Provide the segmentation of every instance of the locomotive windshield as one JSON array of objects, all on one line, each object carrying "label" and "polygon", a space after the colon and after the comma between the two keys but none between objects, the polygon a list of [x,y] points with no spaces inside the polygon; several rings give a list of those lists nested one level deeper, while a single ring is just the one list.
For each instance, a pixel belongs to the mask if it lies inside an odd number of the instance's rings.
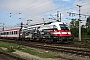
[{"label": "locomotive windshield", "polygon": [[68,26],[64,24],[59,24],[62,31],[63,30],[69,30]]}]

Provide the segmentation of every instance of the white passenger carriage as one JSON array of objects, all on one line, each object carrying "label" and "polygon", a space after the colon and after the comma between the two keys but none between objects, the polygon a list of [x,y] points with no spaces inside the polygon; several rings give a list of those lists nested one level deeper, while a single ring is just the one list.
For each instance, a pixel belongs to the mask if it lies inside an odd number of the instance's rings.
[{"label": "white passenger carriage", "polygon": [[7,38],[14,39],[18,39],[19,38],[19,34],[20,28],[15,28],[11,29],[2,31],[0,31],[0,38]]}]

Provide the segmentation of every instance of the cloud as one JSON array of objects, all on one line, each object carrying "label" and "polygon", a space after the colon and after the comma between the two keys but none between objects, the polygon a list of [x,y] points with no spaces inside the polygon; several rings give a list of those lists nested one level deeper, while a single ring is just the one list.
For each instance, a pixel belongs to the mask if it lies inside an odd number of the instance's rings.
[{"label": "cloud", "polygon": [[62,0],[65,1],[71,1],[69,0]]},{"label": "cloud", "polygon": [[[41,23],[42,21],[41,19],[43,18],[44,16],[39,15],[42,14],[42,15],[48,11],[52,10],[55,6],[56,8],[56,6],[53,2],[52,0],[3,0],[1,4],[0,2],[0,8],[2,8],[4,10],[8,10],[10,12],[14,13],[15,16],[17,12],[18,14],[19,12],[23,14],[21,15],[25,16],[21,18],[24,19],[22,18],[30,19],[34,19],[35,21],[33,22],[36,22],[36,20],[35,20],[36,18],[39,23],[40,21],[41,20]],[[40,18],[40,17],[41,17],[41,18]]]},{"label": "cloud", "polygon": [[[81,7],[80,8],[80,13],[85,15],[81,15],[81,20],[85,20],[81,22],[84,22],[81,24],[85,24],[87,19],[87,17],[89,17],[90,15],[90,0],[77,0],[74,4],[74,5],[77,9],[76,10],[78,14],[79,11],[79,7],[75,6],[78,5],[83,6]],[[89,16],[85,16],[86,15],[87,15]]]},{"label": "cloud", "polygon": [[88,14],[86,13],[90,14],[90,0],[81,0],[83,1],[79,1],[75,3],[74,2],[74,6],[78,7],[77,8],[77,12],[79,7],[75,6],[78,5],[82,6],[80,9],[82,14]]},{"label": "cloud", "polygon": [[[21,16],[22,20],[32,19],[33,20],[32,23],[35,23],[35,22],[38,23],[38,22],[43,22],[42,18],[45,18],[45,21],[48,21],[48,17],[47,16],[51,14],[54,14],[56,11],[60,11],[62,13],[63,16],[62,17],[64,17],[64,18],[67,17],[66,12],[68,12],[68,9],[69,11],[73,11],[74,10],[75,12],[78,12],[78,7],[76,6],[78,4],[82,5],[82,7],[81,7],[81,13],[83,13],[83,14],[87,14],[87,13],[90,14],[90,7],[89,6],[90,6],[90,4],[89,3],[90,1],[89,0],[74,0],[74,1],[71,1],[71,0],[3,0],[2,1],[0,0],[0,12],[2,10],[2,11],[5,11],[10,13],[10,12],[13,13],[13,18],[15,16],[14,20],[15,20],[15,18],[18,18],[16,17],[17,13],[21,13],[21,15],[18,15]],[[76,10],[74,10],[75,8],[72,9],[69,8],[72,7],[72,3],[75,3],[73,4],[74,5],[74,7],[76,7]],[[69,7],[69,3],[68,2],[70,2],[71,3]],[[44,15],[49,14],[47,16]],[[60,8],[58,8],[59,6]],[[65,12],[64,14],[63,12]],[[65,2],[65,5],[64,2]],[[63,3],[62,2],[63,1]],[[86,4],[88,4],[86,5]],[[57,1],[57,2],[56,1]],[[4,15],[3,16],[4,16]],[[8,19],[9,20],[9,19]],[[17,22],[18,22],[18,21]]]},{"label": "cloud", "polygon": [[20,12],[27,13],[31,15],[33,15],[45,12],[45,11],[49,11],[50,10],[54,7],[55,7],[55,6],[51,0],[9,0],[7,1],[6,1],[2,3],[1,2],[2,7],[12,11],[15,12]]},{"label": "cloud", "polygon": [[54,0],[57,1],[71,1],[69,0]]}]

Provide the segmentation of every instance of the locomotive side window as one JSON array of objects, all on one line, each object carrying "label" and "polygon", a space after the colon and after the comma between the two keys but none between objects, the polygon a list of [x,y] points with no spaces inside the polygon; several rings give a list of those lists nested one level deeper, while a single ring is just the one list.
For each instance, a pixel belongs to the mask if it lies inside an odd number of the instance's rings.
[{"label": "locomotive side window", "polygon": [[53,25],[53,29],[56,30],[57,30],[57,26],[55,25]]},{"label": "locomotive side window", "polygon": [[14,31],[14,34],[16,34],[16,31]]},{"label": "locomotive side window", "polygon": [[12,34],[13,36],[13,32],[12,30]]},{"label": "locomotive side window", "polygon": [[0,34],[3,35],[3,32]]},{"label": "locomotive side window", "polygon": [[9,35],[9,32],[5,33],[8,35]]},{"label": "locomotive side window", "polygon": [[8,34],[10,35],[10,31]]},{"label": "locomotive side window", "polygon": [[59,24],[62,31],[63,30],[69,30],[68,26],[64,24]]},{"label": "locomotive side window", "polygon": [[3,33],[0,34],[3,35]]},{"label": "locomotive side window", "polygon": [[11,31],[9,34],[11,35]]},{"label": "locomotive side window", "polygon": [[5,35],[5,32],[3,32],[3,35]]}]

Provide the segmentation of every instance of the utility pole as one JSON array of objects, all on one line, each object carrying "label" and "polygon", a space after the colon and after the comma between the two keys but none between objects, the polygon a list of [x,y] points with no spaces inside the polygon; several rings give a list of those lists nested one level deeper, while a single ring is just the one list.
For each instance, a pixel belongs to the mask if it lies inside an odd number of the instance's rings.
[{"label": "utility pole", "polygon": [[79,41],[81,41],[81,22],[80,18],[81,16],[80,11],[80,7],[83,7],[79,5],[77,5],[79,8]]},{"label": "utility pole", "polygon": [[42,18],[43,20],[44,25],[45,23],[44,18]]},{"label": "utility pole", "polygon": [[60,14],[60,23],[61,21],[61,12]]},{"label": "utility pole", "polygon": [[22,26],[20,26],[22,31],[23,26],[23,22],[22,21],[20,25]]},{"label": "utility pole", "polygon": [[3,25],[1,26],[0,27],[2,27],[2,31],[4,31],[4,26],[5,24],[4,23],[0,23],[1,24]]},{"label": "utility pole", "polygon": [[59,17],[59,11],[57,11],[57,21],[60,21],[61,23],[61,12]]},{"label": "utility pole", "polygon": [[58,10],[57,13],[57,15],[55,15],[56,17],[55,19],[51,14],[49,15],[53,17],[52,18],[48,18],[50,19],[54,18],[52,19],[58,21],[56,22],[61,22],[61,12],[60,14]]},{"label": "utility pole", "polygon": [[3,26],[2,30],[4,31],[4,24],[3,22]]},{"label": "utility pole", "polygon": [[59,21],[59,11],[57,11],[57,21]]},{"label": "utility pole", "polygon": [[79,8],[79,13],[77,14],[77,13],[66,12],[69,13],[69,17],[71,14],[73,16],[78,15],[79,17],[78,19],[79,23],[79,41],[81,41],[81,23],[82,19],[81,21],[81,15],[87,17],[85,16],[90,16],[90,15],[82,14],[80,12],[81,12],[80,8],[83,6],[77,5]]},{"label": "utility pole", "polygon": [[[23,26],[23,22],[21,22],[20,25],[19,35],[19,39],[23,38],[22,37],[20,33],[21,33]],[[21,43],[21,42],[20,41],[20,43]]]}]

